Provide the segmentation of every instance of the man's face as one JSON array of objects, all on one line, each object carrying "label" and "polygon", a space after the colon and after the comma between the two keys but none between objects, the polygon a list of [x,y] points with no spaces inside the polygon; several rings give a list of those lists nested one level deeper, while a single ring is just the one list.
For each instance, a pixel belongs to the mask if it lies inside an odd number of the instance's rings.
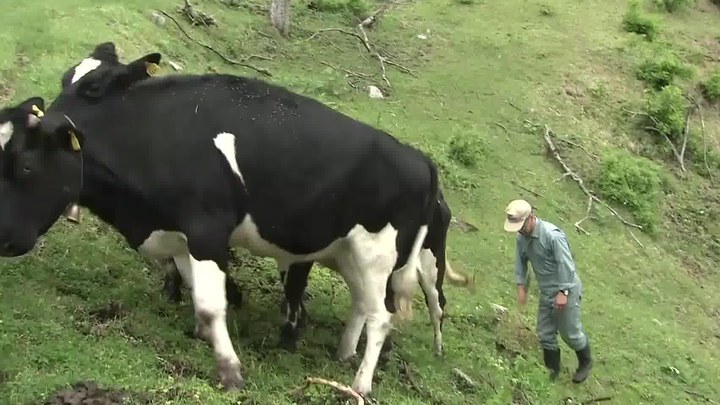
[{"label": "man's face", "polygon": [[534,215],[530,215],[524,222],[522,227],[521,228],[518,232],[524,236],[527,236],[531,234],[534,228],[535,224],[535,217]]}]

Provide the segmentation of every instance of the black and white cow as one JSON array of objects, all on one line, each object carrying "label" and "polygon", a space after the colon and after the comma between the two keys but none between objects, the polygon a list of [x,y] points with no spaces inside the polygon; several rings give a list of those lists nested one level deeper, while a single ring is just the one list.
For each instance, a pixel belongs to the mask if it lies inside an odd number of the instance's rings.
[{"label": "black and white cow", "polygon": [[44,110],[44,99],[35,97],[0,112],[0,168],[0,256],[15,257],[29,253],[71,202],[77,201],[123,235],[131,247],[151,258],[173,258],[186,283],[192,287],[197,333],[213,346],[221,382],[227,388],[243,388],[244,382],[226,324],[225,270],[228,260],[228,246],[241,246],[256,255],[276,258],[279,263],[318,262],[339,272],[351,288],[355,305],[337,355],[345,360],[354,354],[363,326],[367,324],[365,354],[352,385],[359,393],[369,393],[380,350],[390,328],[393,313],[401,319],[411,314],[413,293],[421,266],[421,251],[440,196],[436,166],[426,155],[386,134],[311,99],[258,80],[223,74],[169,76],[145,79],[148,67],[159,62],[160,53],[149,54],[127,65],[118,62],[113,43],[105,43],[73,69],[74,82],[64,88],[40,119],[31,106]]}]

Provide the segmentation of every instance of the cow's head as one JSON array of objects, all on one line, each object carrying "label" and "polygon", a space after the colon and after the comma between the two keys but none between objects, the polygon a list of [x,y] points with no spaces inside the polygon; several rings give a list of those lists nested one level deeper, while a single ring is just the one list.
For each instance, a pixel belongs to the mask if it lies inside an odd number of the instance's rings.
[{"label": "cow's head", "polygon": [[128,64],[124,64],[119,60],[114,43],[106,42],[97,45],[93,51],[82,61],[66,70],[61,79],[61,86],[64,90],[71,87],[74,94],[90,100],[95,100],[114,91],[122,91],[132,84],[150,77],[156,73],[161,59],[161,53],[154,53],[148,54]]},{"label": "cow's head", "polygon": [[44,100],[38,97],[32,97],[15,106],[0,109],[0,256],[7,257],[21,256],[33,249],[39,236],[45,233],[59,217],[70,202],[78,196],[81,185],[81,167],[80,146],[83,142],[83,136],[66,117],[60,116],[62,120],[43,118]]}]

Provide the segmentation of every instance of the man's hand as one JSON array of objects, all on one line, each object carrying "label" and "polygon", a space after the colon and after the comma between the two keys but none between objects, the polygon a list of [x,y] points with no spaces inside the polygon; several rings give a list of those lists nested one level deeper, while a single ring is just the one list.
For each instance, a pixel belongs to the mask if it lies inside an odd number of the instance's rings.
[{"label": "man's hand", "polygon": [[562,293],[563,292],[558,292],[558,293],[555,298],[555,300],[554,307],[559,310],[563,310],[567,304],[567,296]]},{"label": "man's hand", "polygon": [[518,287],[518,303],[520,307],[524,307],[527,301],[527,289],[525,285],[520,284],[516,287]]}]

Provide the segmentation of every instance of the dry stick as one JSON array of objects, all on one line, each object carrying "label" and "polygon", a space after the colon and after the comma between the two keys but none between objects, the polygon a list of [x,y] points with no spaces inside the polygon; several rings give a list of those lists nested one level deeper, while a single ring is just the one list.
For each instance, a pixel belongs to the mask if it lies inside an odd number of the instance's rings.
[{"label": "dry stick", "polygon": [[[589,191],[585,185],[581,177],[569,168],[560,155],[551,138],[551,132],[546,124],[544,134],[544,138],[547,145],[554,158],[562,167],[564,171],[563,177],[571,177],[579,186],[583,192],[588,198],[588,206],[585,217],[573,224],[577,230],[586,234],[590,234],[586,230],[581,227],[581,223],[585,220],[589,218],[589,213],[592,207],[593,202],[603,205],[606,209],[626,226],[643,230],[642,226],[630,222],[626,220],[615,210],[602,200]],[[628,231],[632,237],[639,246],[644,248],[644,246],[629,228]]]},{"label": "dry stick", "polygon": [[689,390],[684,390],[684,392],[692,396],[700,398],[704,400],[709,403],[714,404],[718,404],[710,398],[702,394]]},{"label": "dry stick", "polygon": [[584,401],[581,401],[580,404],[584,405],[588,404],[601,402],[608,401],[612,400],[612,397],[608,396],[606,397],[592,398],[588,400]]},{"label": "dry stick", "polygon": [[579,144],[569,140],[568,139],[558,138],[561,142],[563,142],[580,149],[592,159],[595,161],[599,160],[598,156],[590,152],[583,146]]},{"label": "dry stick", "polygon": [[[222,58],[226,62],[232,65],[236,65],[245,67],[256,71],[267,76],[272,76],[272,74],[266,69],[254,66],[243,62],[230,59],[209,45],[203,43],[189,35],[183,28],[176,19],[169,14],[163,10],[160,10],[161,13],[173,21],[182,33],[189,39],[199,45],[213,52]],[[246,60],[249,58],[245,58]]]},{"label": "dry stick", "polygon": [[354,76],[362,78],[368,78],[369,75],[362,73],[355,72],[344,68],[337,67],[325,61],[320,61],[320,63],[329,67],[335,70],[341,71],[347,74],[347,75]]},{"label": "dry stick", "polygon": [[708,174],[710,181],[713,186],[715,185],[713,176],[707,161],[707,148],[705,132],[705,125],[700,105],[696,103],[696,106],[700,120],[701,124],[701,129],[703,145],[703,154],[704,164]]},{"label": "dry stick", "polygon": [[365,401],[362,396],[350,387],[335,381],[332,381],[321,378],[313,377],[307,377],[304,384],[292,391],[291,395],[298,396],[304,392],[309,386],[313,384],[326,385],[334,388],[341,393],[356,400],[358,405],[364,405]]},{"label": "dry stick", "polygon": [[542,194],[524,186],[518,183],[514,180],[511,180],[512,183],[519,188],[525,191],[530,193],[539,198],[543,197],[543,195]]}]

